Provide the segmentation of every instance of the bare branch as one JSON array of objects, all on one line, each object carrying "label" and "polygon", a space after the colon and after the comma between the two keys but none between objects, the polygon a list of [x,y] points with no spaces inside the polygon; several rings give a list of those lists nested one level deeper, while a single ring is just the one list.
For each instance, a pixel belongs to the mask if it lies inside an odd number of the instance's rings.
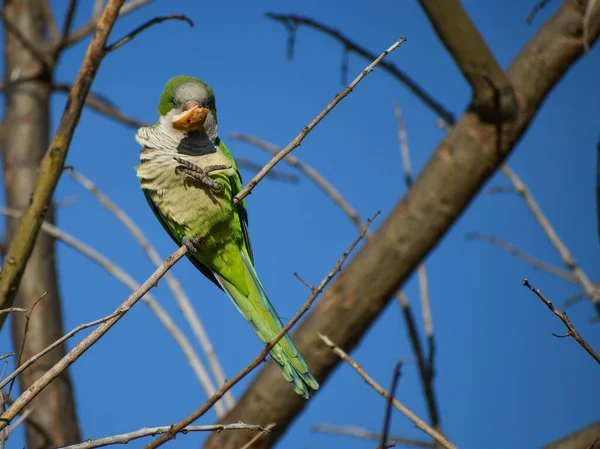
[{"label": "bare branch", "polygon": [[[358,213],[334,186],[329,183],[325,177],[312,167],[306,164],[292,154],[287,154],[283,160],[288,164],[296,168],[309,179],[336,203],[357,227],[359,231],[363,229],[363,224]],[[253,136],[237,133],[232,133],[227,136],[231,139],[243,141],[253,145],[261,149],[265,150],[273,155],[277,155],[281,150],[279,147]]]},{"label": "bare branch", "polygon": [[[99,0],[96,0],[95,10],[91,20],[80,28],[72,33],[66,43],[66,46],[71,46],[93,33],[101,17],[95,12],[97,11],[96,7],[99,3]],[[154,0],[131,0],[123,5],[120,9],[118,16],[120,18],[148,4]]]},{"label": "bare branch", "polygon": [[[115,444],[126,444],[136,439],[163,434],[169,431],[170,426],[161,426],[163,427],[144,428],[131,432],[102,438],[93,440],[88,440],[82,443],[62,447],[61,449],[93,449]],[[198,426],[189,426],[182,430],[183,433],[194,432],[217,431],[215,432],[238,430],[247,430],[259,432],[259,436],[270,431],[265,427],[256,425],[241,423],[221,424]]]},{"label": "bare branch", "polygon": [[506,165],[501,168],[502,173],[509,179],[532,213],[546,235],[559,254],[563,263],[571,272],[586,294],[591,300],[599,315],[600,315],[600,289],[597,288],[577,263],[569,250],[559,237],[551,224],[525,185],[513,170]]},{"label": "bare branch", "polygon": [[[205,329],[189,298],[183,289],[178,279],[171,273],[166,273],[164,278],[181,312],[189,324],[203,351],[207,358],[211,371],[218,386],[225,383],[226,378],[221,364]],[[143,249],[149,259],[157,267],[161,265],[163,259],[136,223],[91,181],[83,175],[71,169],[65,171],[80,185],[88,191],[108,210],[121,222]],[[228,408],[234,407],[235,401],[230,392],[224,398]]]},{"label": "bare branch", "polygon": [[[271,180],[284,182],[291,183],[296,183],[299,181],[299,177],[293,174],[289,174],[285,172],[273,169],[267,175]],[[236,158],[236,164],[239,168],[243,168],[251,171],[257,173],[263,166],[251,160],[242,158]]]},{"label": "bare branch", "polygon": [[[289,31],[291,25],[295,27],[302,25],[315,29],[333,38],[342,44],[345,52],[353,52],[367,60],[371,61],[375,59],[377,55],[356,43],[349,38],[338,31],[319,22],[313,20],[309,18],[291,14],[282,14],[266,13],[266,17],[278,22],[283,23]],[[436,114],[441,117],[444,122],[452,126],[455,122],[455,116],[438,102],[412,79],[397,67],[393,62],[383,61],[378,66],[391,75],[404,85],[419,99]]]},{"label": "bare branch", "polygon": [[462,6],[459,0],[418,0],[427,15],[437,35],[452,57],[473,91],[473,98],[471,107],[479,113],[480,117],[488,119],[493,122],[502,118],[513,117],[517,109],[516,99],[509,79],[496,60],[492,52]]},{"label": "bare branch", "polygon": [[[265,432],[257,434],[239,449],[248,449],[263,435],[267,433],[268,432]],[[266,426],[265,425],[265,430],[270,431],[276,425],[273,423],[271,423]]]},{"label": "bare branch", "polygon": [[27,309],[16,307],[13,307],[9,308],[0,310],[0,314],[3,314],[15,312],[27,312]]},{"label": "bare branch", "polygon": [[262,362],[270,351],[281,338],[283,338],[292,327],[308,310],[316,299],[338,272],[340,272],[343,264],[350,254],[367,233],[368,227],[379,213],[368,219],[367,225],[338,261],[334,267],[314,290],[303,305],[294,316],[281,330],[270,343],[268,343],[258,356],[232,379],[226,382],[215,395],[211,398],[202,406],[177,424],[172,425],[169,431],[144,447],[144,449],[155,449],[172,439],[187,426],[205,414],[218,400],[226,392],[242,379]]},{"label": "bare branch", "polygon": [[[67,103],[53,139],[39,169],[38,178],[29,203],[3,262],[0,278],[0,309],[12,306],[22,276],[27,262],[32,252],[35,242],[59,179],[75,128],[80,117],[84,102],[104,55],[104,47],[124,0],[110,0],[99,21],[99,25],[83,61],[73,87],[69,94]],[[0,315],[0,329],[3,324],[5,315]]]},{"label": "bare branch", "polygon": [[583,43],[586,53],[589,53],[590,49],[590,30],[589,30],[591,19],[596,9],[600,4],[600,0],[589,0],[586,7],[583,20]]},{"label": "bare branch", "polygon": [[[380,440],[381,436],[380,434],[363,429],[359,427],[349,426],[337,426],[326,424],[320,424],[312,426],[312,430],[316,432],[326,433],[336,435],[344,435],[356,437],[369,440]],[[388,440],[390,440],[398,444],[408,446],[426,448],[435,448],[435,444],[428,441],[420,440],[397,436],[389,436]]]},{"label": "bare branch", "polygon": [[[435,374],[435,351],[436,347],[431,313],[427,275],[425,264],[421,263],[417,268],[422,314],[428,346],[428,355],[426,361],[423,353],[418,353],[422,348],[412,313],[408,308],[408,301],[403,301],[398,297],[403,308],[403,314],[409,333],[410,338],[418,341],[412,341],[413,350],[418,362],[419,372],[432,426],[440,431],[440,414],[433,383]],[[404,177],[407,190],[413,185],[413,177],[406,128],[401,109],[397,100],[394,104],[394,111],[397,122],[398,136],[404,171]]]},{"label": "bare branch", "polygon": [[306,136],[335,106],[351,92],[366,75],[372,71],[377,64],[391,52],[401,45],[406,39],[402,37],[386,50],[368,66],[364,69],[358,77],[345,89],[340,93],[336,94],[334,98],[308,125],[304,127],[300,133],[289,144],[270,160],[256,176],[234,197],[234,203],[236,204],[248,195],[253,189],[266,175],[275,165],[301,144]]},{"label": "bare branch", "polygon": [[70,33],[74,18],[76,9],[78,4],[78,0],[69,0],[69,4],[65,15],[65,19],[61,35],[61,39],[56,51],[59,52],[64,48],[68,39]]},{"label": "bare branch", "polygon": [[[353,367],[364,380],[370,386],[378,393],[386,399],[390,400],[391,395],[373,380],[362,368],[359,364],[348,356],[342,349],[337,346],[325,335],[319,334],[319,338],[339,357]],[[391,400],[395,408],[405,415],[413,422],[415,426],[429,435],[447,449],[456,449],[456,447],[443,435],[428,425],[407,408],[398,401],[392,397]]]},{"label": "bare branch", "polygon": [[[100,95],[93,92],[90,92],[85,100],[85,105],[91,109],[112,119],[123,124],[125,126],[137,129],[137,128],[150,125],[149,124],[127,115],[122,112]],[[57,83],[53,85],[53,90],[60,92],[68,93],[72,90],[72,85],[68,83]]]},{"label": "bare branch", "polygon": [[470,233],[465,237],[469,240],[473,240],[486,241],[496,246],[525,261],[533,267],[541,270],[578,285],[577,279],[568,271],[547,263],[537,258],[526,253],[518,248],[514,245],[495,236],[490,234],[478,233]]},{"label": "bare branch", "polygon": [[[187,338],[160,304],[151,294],[147,293],[142,299],[172,336],[181,349],[192,368],[207,396],[212,396],[216,390],[215,386],[206,371],[204,365],[195,352],[191,344]],[[139,284],[126,272],[116,264],[92,248],[65,232],[44,221],[42,225],[42,230],[56,239],[65,243],[74,249],[92,260],[129,288],[134,291],[140,288]],[[16,217],[21,216],[20,212],[0,207],[0,214]],[[222,416],[226,412],[222,404],[217,404],[215,408],[218,416]]]},{"label": "bare branch", "polygon": [[580,335],[574,327],[565,313],[556,309],[552,302],[543,295],[540,290],[533,287],[525,277],[524,282],[524,286],[528,288],[537,295],[540,300],[558,317],[563,321],[568,330],[567,336],[571,337],[577,341],[596,361],[600,365],[600,357]]},{"label": "bare branch", "polygon": [[191,27],[195,27],[193,21],[186,16],[180,14],[178,15],[170,15],[154,17],[155,18],[151,19],[138,27],[116,42],[106,47],[105,54],[111,53],[126,43],[130,41],[134,38],[139,34],[145,30],[156,24],[171,20],[177,20],[187,22]]},{"label": "bare branch", "polygon": [[[396,364],[394,371],[390,390],[389,391],[389,397],[386,402],[386,406],[383,427],[379,447],[383,449],[383,448],[387,447],[388,443],[389,430],[391,422],[392,404],[392,400],[396,393],[397,386],[400,378],[401,373],[402,361]],[[395,446],[396,442],[395,442],[390,443]]]},{"label": "bare branch", "polygon": [[134,292],[119,306],[111,317],[85,338],[68,353],[56,364],[47,371],[22,394],[15,401],[10,408],[0,415],[0,431],[4,428],[45,388],[58,376],[63,372],[115,325],[130,309],[133,305],[153,287],[157,285],[158,281],[176,262],[187,254],[188,250],[184,245],[166,259],[164,263]]}]

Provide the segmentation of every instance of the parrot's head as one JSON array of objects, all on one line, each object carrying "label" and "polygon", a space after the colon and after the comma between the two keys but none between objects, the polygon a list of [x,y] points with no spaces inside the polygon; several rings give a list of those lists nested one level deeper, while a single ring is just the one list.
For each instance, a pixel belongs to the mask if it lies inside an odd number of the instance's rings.
[{"label": "parrot's head", "polygon": [[162,126],[170,126],[174,129],[186,133],[203,130],[210,139],[214,140],[217,136],[217,122],[215,98],[213,90],[206,84],[200,80],[189,76],[177,76],[169,80],[166,84],[161,95],[158,110],[161,117]]}]

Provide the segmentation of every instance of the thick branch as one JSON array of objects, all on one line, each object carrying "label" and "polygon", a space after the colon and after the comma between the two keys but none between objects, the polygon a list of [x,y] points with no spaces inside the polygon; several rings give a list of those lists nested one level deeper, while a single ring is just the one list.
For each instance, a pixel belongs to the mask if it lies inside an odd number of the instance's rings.
[{"label": "thick branch", "polygon": [[[66,107],[54,137],[39,169],[39,176],[28,207],[6,255],[0,274],[0,308],[10,307],[14,300],[25,266],[34,246],[35,242],[63,168],[64,163],[74,131],[80,117],[84,102],[104,55],[104,50],[107,40],[124,0],[110,0],[103,13],[96,32],[87,52],[67,101]],[[0,329],[3,324],[5,315],[0,315]]]},{"label": "thick branch", "polygon": [[[501,117],[511,117],[516,111],[517,107],[510,81],[499,65],[490,49],[462,6],[459,0],[419,0],[420,4],[429,18],[436,33],[456,63],[472,89],[473,93],[473,101],[472,106],[486,116],[495,117],[500,113]],[[497,110],[497,95],[500,95],[500,111]]]},{"label": "thick branch", "polygon": [[[353,348],[386,306],[392,296],[423,259],[437,244],[521,138],[548,94],[582,53],[581,37],[583,12],[579,4],[568,0],[548,22],[543,25],[516,57],[507,72],[518,99],[519,113],[502,128],[502,136],[497,135],[498,128],[480,119],[474,111],[469,109],[444,139],[408,193],[393,210],[382,225],[325,293],[320,302],[294,333],[293,338],[316,378],[322,382],[327,379],[340,361],[323,347],[315,333],[326,333],[347,352]],[[277,422],[277,428],[254,444],[253,449],[271,447],[306,405],[281,379],[277,368],[267,365],[258,374],[234,410],[225,418],[224,423],[245,420],[260,423]],[[204,447],[212,449],[241,447],[249,438],[247,433],[212,434]],[[595,14],[591,36],[597,40],[600,25],[600,14]]]}]

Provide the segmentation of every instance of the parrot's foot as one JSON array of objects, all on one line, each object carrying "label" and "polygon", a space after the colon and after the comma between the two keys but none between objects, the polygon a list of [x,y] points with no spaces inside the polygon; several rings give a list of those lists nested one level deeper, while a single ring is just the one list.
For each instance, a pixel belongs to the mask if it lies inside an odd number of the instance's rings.
[{"label": "parrot's foot", "polygon": [[213,179],[208,174],[213,171],[229,169],[229,167],[225,165],[209,165],[204,168],[202,168],[191,162],[179,157],[173,157],[180,164],[176,169],[177,173],[182,173],[200,182],[208,187],[212,190],[217,193],[221,192],[222,188],[223,188],[221,184]]},{"label": "parrot's foot", "polygon": [[183,236],[182,241],[182,242],[187,248],[189,253],[194,253],[196,252],[198,247],[202,244],[203,238],[201,237],[193,237]]}]

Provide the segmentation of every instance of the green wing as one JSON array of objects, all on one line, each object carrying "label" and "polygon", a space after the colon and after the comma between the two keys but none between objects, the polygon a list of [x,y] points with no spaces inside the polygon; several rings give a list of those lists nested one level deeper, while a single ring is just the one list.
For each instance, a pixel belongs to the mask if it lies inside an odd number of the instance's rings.
[{"label": "green wing", "polygon": [[[145,197],[153,212],[163,227],[167,232],[174,242],[179,246],[183,245],[182,244],[181,240],[175,237],[171,231],[164,218],[152,200],[149,193],[146,189],[142,189]],[[215,277],[211,270],[196,259],[188,254],[188,258],[198,270],[219,288],[222,289],[222,288]]]},{"label": "green wing", "polygon": [[[248,216],[244,199],[243,201],[237,203],[237,210],[240,221],[246,250],[253,264],[254,262],[253,252],[248,229]],[[222,140],[218,139],[218,144],[219,148],[230,160],[236,170],[236,175],[229,178],[231,186],[232,196],[233,197],[239,193],[242,189],[242,178],[233,157]]]}]

